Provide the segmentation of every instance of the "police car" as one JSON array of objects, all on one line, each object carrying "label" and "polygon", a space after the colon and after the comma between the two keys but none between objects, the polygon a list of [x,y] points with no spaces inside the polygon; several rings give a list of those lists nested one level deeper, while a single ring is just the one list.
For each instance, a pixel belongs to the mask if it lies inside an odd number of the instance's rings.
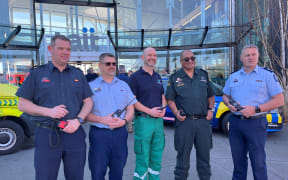
[{"label": "police car", "polygon": [[[213,128],[217,129],[221,129],[225,134],[228,134],[229,130],[229,123],[228,119],[232,114],[229,110],[229,109],[224,103],[222,99],[222,95],[223,95],[222,91],[223,87],[217,84],[212,82],[213,88],[216,95],[215,98],[215,110],[213,115],[213,119],[211,120],[211,124]],[[279,114],[277,109],[266,114],[266,118],[268,123],[268,127],[267,131],[270,132],[276,132],[281,130],[283,126],[283,117]],[[166,108],[166,113],[164,117],[164,121],[170,123],[175,121],[175,117],[174,115],[169,108]],[[162,80],[165,91],[168,83],[169,78],[167,77],[163,77]]]}]

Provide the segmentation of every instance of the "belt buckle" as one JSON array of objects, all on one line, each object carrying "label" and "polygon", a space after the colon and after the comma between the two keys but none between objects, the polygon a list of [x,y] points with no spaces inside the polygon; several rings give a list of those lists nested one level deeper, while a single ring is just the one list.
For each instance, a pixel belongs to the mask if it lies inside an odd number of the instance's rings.
[{"label": "belt buckle", "polygon": [[192,120],[195,120],[200,119],[194,116],[191,117]]},{"label": "belt buckle", "polygon": [[242,116],[239,117],[243,120],[248,120],[248,118],[246,118],[246,117],[242,115]]}]

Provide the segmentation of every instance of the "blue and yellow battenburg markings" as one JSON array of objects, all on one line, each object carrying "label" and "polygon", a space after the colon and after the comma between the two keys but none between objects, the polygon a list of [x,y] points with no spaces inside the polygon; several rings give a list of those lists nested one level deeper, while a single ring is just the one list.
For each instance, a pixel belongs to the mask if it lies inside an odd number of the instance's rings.
[{"label": "blue and yellow battenburg markings", "polygon": [[[219,125],[219,119],[224,116],[223,115],[224,113],[229,111],[229,109],[224,103],[222,99],[222,97],[216,96],[215,97],[215,113],[214,111],[213,117],[214,121],[212,121],[212,126],[217,128]],[[283,122],[282,116],[278,113],[270,113],[266,115],[266,118],[268,123],[272,123],[279,124],[279,127],[273,130],[268,128],[268,131],[279,131],[281,129],[281,125]],[[279,130],[276,130],[277,129]]]}]

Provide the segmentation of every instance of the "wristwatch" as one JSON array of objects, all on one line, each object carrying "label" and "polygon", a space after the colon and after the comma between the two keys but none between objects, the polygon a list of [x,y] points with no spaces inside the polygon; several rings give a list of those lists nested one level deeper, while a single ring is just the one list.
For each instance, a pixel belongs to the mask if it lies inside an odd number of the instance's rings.
[{"label": "wristwatch", "polygon": [[125,121],[125,126],[128,122],[128,120],[124,118],[123,120]]},{"label": "wristwatch", "polygon": [[213,113],[215,110],[215,108],[208,108],[209,111],[210,109]]},{"label": "wristwatch", "polygon": [[262,110],[258,107],[260,106],[255,106],[255,111],[256,113],[260,113],[261,111]]},{"label": "wristwatch", "polygon": [[84,124],[86,122],[80,117],[75,118],[79,120],[78,121],[81,123],[79,124]]}]

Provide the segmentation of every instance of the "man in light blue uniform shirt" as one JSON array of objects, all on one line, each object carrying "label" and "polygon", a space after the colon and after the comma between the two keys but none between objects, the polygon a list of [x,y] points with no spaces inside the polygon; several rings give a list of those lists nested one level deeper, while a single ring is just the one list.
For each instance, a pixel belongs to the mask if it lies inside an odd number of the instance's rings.
[{"label": "man in light blue uniform shirt", "polygon": [[[233,180],[246,180],[247,176],[248,162],[247,153],[249,153],[253,174],[255,180],[268,180],[267,173],[265,147],[267,123],[265,114],[270,111],[283,105],[284,101],[283,91],[279,83],[277,78],[273,72],[264,68],[258,66],[259,52],[257,46],[253,45],[247,45],[242,50],[240,59],[243,65],[243,66],[239,71],[232,73],[227,81],[223,90],[224,93],[223,100],[233,114],[229,119],[230,124],[229,133],[229,138],[233,161],[234,165]],[[231,97],[244,108],[239,110],[228,101]]]},{"label": "man in light blue uniform shirt", "polygon": [[[92,112],[87,116],[87,120],[90,122],[91,126],[89,134],[90,147],[88,160],[89,162],[89,167],[91,171],[92,180],[104,180],[106,173],[107,167],[109,167],[109,180],[121,180],[123,175],[123,170],[127,159],[128,153],[127,140],[128,134],[125,126],[127,122],[132,120],[134,113],[133,103],[135,105],[136,100],[128,85],[123,81],[114,76],[116,69],[116,61],[114,55],[108,53],[104,53],[100,56],[99,67],[102,75],[90,83],[90,87],[94,94],[92,98],[94,105]],[[127,109],[118,117],[111,116],[116,110],[125,108],[127,105]]]}]

